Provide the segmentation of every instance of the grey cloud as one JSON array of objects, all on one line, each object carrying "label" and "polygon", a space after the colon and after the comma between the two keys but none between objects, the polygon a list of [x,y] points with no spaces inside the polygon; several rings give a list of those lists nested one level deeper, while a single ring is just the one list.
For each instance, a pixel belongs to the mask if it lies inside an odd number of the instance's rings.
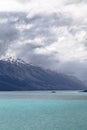
[{"label": "grey cloud", "polygon": [[[60,13],[58,14],[54,13],[49,15],[43,15],[45,14],[39,15],[39,14],[34,16],[30,18],[27,17],[27,13],[16,12],[14,13],[9,13],[9,12],[7,13],[3,12],[5,13],[0,13],[0,17],[1,19],[4,18],[8,18],[8,22],[4,24],[0,24],[0,31],[1,29],[0,36],[1,41],[2,39],[3,45],[8,46],[11,44],[13,44],[14,40],[16,42],[20,41],[20,39],[22,36],[24,40],[29,39],[33,40],[38,37],[44,37],[44,41],[43,41],[45,46],[49,45],[47,44],[52,44],[57,41],[58,37],[54,32],[52,32],[51,28],[53,27],[57,28],[63,26],[63,27],[66,26],[69,28],[72,27],[73,23],[73,22],[72,18],[68,17],[67,17],[64,15]],[[26,25],[30,24],[33,26],[29,29],[23,29],[22,32],[18,28],[17,30],[16,25],[18,26],[22,25],[21,24],[26,26]],[[73,30],[69,30],[72,32],[73,32]],[[15,19],[15,18],[17,18],[16,22]],[[36,47],[36,42],[35,45]],[[12,20],[13,18],[13,22]],[[75,31],[76,33],[76,30]]]},{"label": "grey cloud", "polygon": [[[0,14],[0,20],[7,19],[7,22],[3,23],[5,22],[1,22],[0,25],[0,56],[5,55],[11,44],[15,43],[13,42],[18,42],[19,39],[21,34],[20,35],[19,29],[18,31],[15,27],[16,23],[18,23],[20,19],[24,19],[24,15],[25,17],[24,13],[13,13],[5,12],[7,13],[3,12],[1,13]],[[17,18],[19,19],[15,21],[16,18]]]},{"label": "grey cloud", "polygon": [[77,78],[85,82],[86,84],[87,82],[87,61],[80,62],[78,61],[75,61],[71,62],[67,62],[59,63],[57,68],[55,69],[59,72],[66,73],[67,74],[76,76]]},{"label": "grey cloud", "polygon": [[[72,21],[74,20],[70,17],[65,16],[67,15],[61,13],[57,14],[55,13],[48,15],[43,15],[45,14],[40,15],[40,14],[34,16],[30,18],[29,18],[26,16],[30,14],[18,12],[14,13],[0,13],[0,17],[1,19],[6,18],[9,20],[5,23],[0,23],[0,56],[5,55],[9,48],[12,49],[13,52],[15,52],[17,57],[20,58],[21,58],[27,62],[30,62],[36,65],[39,65],[45,68],[50,68],[50,69],[59,71],[74,75],[74,74],[80,78],[82,79],[84,76],[84,80],[87,75],[87,71],[85,71],[87,68],[86,69],[87,62],[86,62],[83,64],[82,64],[78,62],[73,62],[61,63],[58,56],[58,51],[57,49],[57,54],[54,52],[53,52],[50,54],[36,54],[35,51],[36,48],[43,48],[52,44],[54,44],[54,42],[58,42],[58,35],[51,31],[52,27],[58,28],[61,27],[67,27],[69,33],[74,37],[76,33],[77,33],[82,30],[83,30],[87,31],[86,24],[85,24],[83,28],[82,24],[81,24],[76,21]],[[30,24],[32,25],[31,28],[28,29],[24,28],[21,32],[21,29],[16,28],[16,24],[17,26],[21,25],[21,24],[26,26],[26,25]],[[42,42],[45,44],[41,45],[43,44],[38,45],[34,40],[39,37],[43,37],[44,38]],[[18,42],[22,42],[24,43],[23,45],[21,44],[18,45]],[[77,30],[76,28],[73,28],[73,26],[77,26],[77,22],[78,24]],[[12,47],[12,45],[14,45],[18,47]],[[84,42],[84,46],[86,43],[87,42]],[[28,40],[32,40],[28,42],[27,40]],[[27,44],[26,42],[27,41]],[[56,57],[57,56],[57,59]]]},{"label": "grey cloud", "polygon": [[14,42],[16,38],[17,41],[18,37],[18,32],[15,28],[15,27],[8,23],[4,24],[2,24],[4,23],[0,24],[0,55],[4,55],[8,49],[10,45],[10,43],[11,45],[13,41]]},{"label": "grey cloud", "polygon": [[8,45],[3,43],[4,42],[0,41],[0,57],[3,53],[4,56],[8,47]]},{"label": "grey cloud", "polygon": [[18,0],[19,2],[25,4],[23,3],[28,3],[32,0]]},{"label": "grey cloud", "polygon": [[[38,65],[45,68],[47,69],[50,68],[51,69],[55,67],[56,63],[55,55],[54,54],[48,55],[43,55],[45,54],[42,55],[38,54],[40,55],[35,54],[33,55],[31,55],[30,60],[30,62],[34,64],[34,65]],[[57,63],[58,65],[58,60]],[[38,63],[39,63],[40,64],[38,64]],[[55,65],[54,66],[54,64],[55,64]]]},{"label": "grey cloud", "polygon": [[6,42],[9,42],[14,40],[18,38],[18,32],[14,27],[9,24],[0,24],[0,39]]},{"label": "grey cloud", "polygon": [[59,26],[71,25],[71,22],[69,21],[73,20],[69,17],[67,17],[61,13],[56,14],[58,13],[56,13],[52,13],[54,14],[46,15],[47,14],[43,15],[45,14],[40,15],[36,15],[29,19],[30,23],[32,23],[36,25],[37,26],[41,27],[45,26],[46,27]]},{"label": "grey cloud", "polygon": [[[41,46],[40,45],[30,44],[32,43],[28,43],[21,46],[17,46],[19,47],[13,49],[14,48],[12,48],[14,52],[16,51],[16,54],[18,58],[22,59],[27,62],[30,63],[28,62],[33,62],[31,60],[33,59],[31,58],[35,56],[34,51],[36,48],[40,48]],[[36,58],[36,60],[37,60],[37,59]]]},{"label": "grey cloud", "polygon": [[27,30],[24,30],[24,37],[28,38],[33,39],[39,36],[45,37],[44,43],[45,42],[46,44],[50,44],[57,41],[58,37],[58,36],[55,35],[51,30],[52,27],[68,26],[72,25],[72,20],[71,18],[67,18],[64,16],[61,15],[63,14],[58,14],[58,15],[55,13],[51,15],[37,15],[29,19],[27,19],[28,23],[32,24],[33,25],[31,29]]},{"label": "grey cloud", "polygon": [[78,4],[82,2],[87,3],[87,0],[70,0],[65,3],[67,4]]}]

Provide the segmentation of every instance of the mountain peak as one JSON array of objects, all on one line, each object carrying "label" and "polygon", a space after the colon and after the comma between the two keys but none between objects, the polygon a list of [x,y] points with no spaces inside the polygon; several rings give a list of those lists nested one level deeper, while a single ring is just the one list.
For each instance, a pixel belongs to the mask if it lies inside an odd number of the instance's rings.
[{"label": "mountain peak", "polygon": [[14,62],[16,61],[16,59],[12,57],[9,57],[5,58],[1,58],[0,60],[3,61]]},{"label": "mountain peak", "polygon": [[1,61],[4,61],[12,63],[17,63],[18,64],[19,63],[26,64],[25,61],[21,60],[23,59],[17,58],[18,59],[11,57],[7,57],[9,58],[2,58]]}]

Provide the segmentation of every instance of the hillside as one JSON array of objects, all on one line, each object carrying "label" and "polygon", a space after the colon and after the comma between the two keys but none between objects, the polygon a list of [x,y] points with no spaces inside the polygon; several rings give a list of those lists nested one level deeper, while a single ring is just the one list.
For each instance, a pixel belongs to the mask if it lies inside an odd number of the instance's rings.
[{"label": "hillside", "polygon": [[85,89],[85,85],[79,80],[71,76],[68,76],[64,74],[58,73],[48,70],[47,70],[40,68],[40,67],[25,63],[23,61],[19,60],[11,60],[7,59],[9,60],[0,60],[0,91],[12,91],[25,90],[23,91],[30,90],[78,90]]}]

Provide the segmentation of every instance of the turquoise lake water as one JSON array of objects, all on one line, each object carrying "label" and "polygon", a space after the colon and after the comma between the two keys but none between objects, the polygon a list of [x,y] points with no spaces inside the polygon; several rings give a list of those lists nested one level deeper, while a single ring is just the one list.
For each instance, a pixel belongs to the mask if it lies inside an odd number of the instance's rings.
[{"label": "turquoise lake water", "polygon": [[[5,93],[1,94],[0,95],[5,95],[3,96],[1,96],[0,101],[0,130],[87,130],[87,100],[84,100],[82,97],[82,100],[78,99],[70,100],[72,99],[68,97],[68,101],[67,99],[54,98],[48,99],[40,98],[40,92],[38,98],[37,97],[37,96],[33,98],[30,96],[32,98],[27,97],[27,98],[20,97],[22,98],[18,98],[18,95],[22,95],[23,96],[23,93],[15,94],[9,93],[8,92],[7,97],[11,97],[6,99]],[[52,94],[47,94],[48,92],[46,94],[42,94],[48,97],[47,95],[50,95],[50,97],[55,97],[54,95],[58,95],[56,92],[53,96]],[[87,94],[80,94],[82,93],[76,95],[79,96],[87,96]],[[69,92],[68,95],[73,95],[73,96],[77,94],[75,93],[71,94]],[[10,98],[13,96],[11,95],[16,95],[14,98]],[[32,95],[30,92],[28,95]],[[26,92],[24,95],[27,95]],[[62,93],[64,95],[62,96],[67,95]],[[38,93],[35,94],[38,95]],[[5,96],[5,98],[3,97]]]}]

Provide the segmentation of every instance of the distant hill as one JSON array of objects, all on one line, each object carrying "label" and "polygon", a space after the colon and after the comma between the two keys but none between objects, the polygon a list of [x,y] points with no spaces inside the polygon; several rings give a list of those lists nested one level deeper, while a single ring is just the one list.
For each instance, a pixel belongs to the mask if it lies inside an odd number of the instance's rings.
[{"label": "distant hill", "polygon": [[46,70],[37,66],[31,65],[32,64],[27,64],[24,62],[18,59],[19,60],[12,60],[6,59],[8,60],[0,60],[0,91],[16,91],[21,90],[19,91],[26,90],[79,90],[86,89],[84,84],[79,80],[74,77],[65,75],[65,74],[58,73],[48,70]]}]

